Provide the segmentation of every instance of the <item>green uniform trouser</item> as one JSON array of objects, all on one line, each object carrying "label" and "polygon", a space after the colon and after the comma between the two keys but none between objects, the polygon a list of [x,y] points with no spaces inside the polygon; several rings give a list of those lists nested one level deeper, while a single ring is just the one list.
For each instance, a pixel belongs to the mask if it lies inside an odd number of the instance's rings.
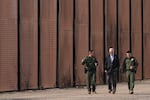
[{"label": "green uniform trouser", "polygon": [[96,88],[96,72],[87,71],[86,74],[86,83],[88,91],[91,91],[91,85],[92,87],[92,92],[94,92]]},{"label": "green uniform trouser", "polygon": [[134,86],[135,77],[135,73],[131,71],[126,71],[126,75],[128,83],[128,88],[129,90],[133,90]]}]

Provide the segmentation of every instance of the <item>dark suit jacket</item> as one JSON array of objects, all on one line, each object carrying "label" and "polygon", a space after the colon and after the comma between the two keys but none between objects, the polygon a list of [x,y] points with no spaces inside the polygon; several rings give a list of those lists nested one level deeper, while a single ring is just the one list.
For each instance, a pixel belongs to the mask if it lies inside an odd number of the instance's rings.
[{"label": "dark suit jacket", "polygon": [[105,60],[105,71],[106,69],[108,73],[117,72],[119,69],[120,64],[119,63],[119,59],[117,55],[114,55],[114,59],[112,63],[111,60],[110,55],[108,55]]}]

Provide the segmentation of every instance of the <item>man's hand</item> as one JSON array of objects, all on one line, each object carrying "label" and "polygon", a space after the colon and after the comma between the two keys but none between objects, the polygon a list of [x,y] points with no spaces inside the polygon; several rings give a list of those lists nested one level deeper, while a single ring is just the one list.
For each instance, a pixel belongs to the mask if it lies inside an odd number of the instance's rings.
[{"label": "man's hand", "polygon": [[105,70],[105,73],[107,73],[107,70]]},{"label": "man's hand", "polygon": [[81,61],[82,65],[86,64],[85,63],[85,61],[86,57],[84,57]]},{"label": "man's hand", "polygon": [[84,60],[84,59],[82,59],[81,61],[83,64]]}]

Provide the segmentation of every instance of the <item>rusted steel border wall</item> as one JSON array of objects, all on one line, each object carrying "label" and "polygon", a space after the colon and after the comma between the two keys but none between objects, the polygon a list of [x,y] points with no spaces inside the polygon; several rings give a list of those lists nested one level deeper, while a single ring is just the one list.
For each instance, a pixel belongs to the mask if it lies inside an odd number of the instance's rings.
[{"label": "rusted steel border wall", "polygon": [[[69,87],[81,85],[85,85],[86,81],[85,80],[84,69],[81,63],[82,58],[87,55],[89,49],[93,49],[99,62],[99,65],[97,69],[97,84],[104,84],[105,80],[104,67],[104,59],[108,52],[108,47],[113,46],[120,59],[120,65],[122,65],[123,60],[125,56],[126,50],[131,50],[133,54],[137,59],[139,63],[138,70],[136,75],[136,79],[149,79],[150,77],[149,71],[150,45],[148,44],[150,41],[150,23],[149,19],[150,15],[149,10],[150,0],[12,0],[1,0],[0,3],[0,92],[7,91],[21,90],[36,89],[42,89],[60,87]],[[120,72],[118,75],[120,81],[125,81],[125,76]]]}]

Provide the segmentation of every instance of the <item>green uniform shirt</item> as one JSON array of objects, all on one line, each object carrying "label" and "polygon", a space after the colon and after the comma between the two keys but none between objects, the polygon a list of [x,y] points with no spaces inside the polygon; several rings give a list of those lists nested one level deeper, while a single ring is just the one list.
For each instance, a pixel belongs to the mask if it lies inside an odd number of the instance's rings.
[{"label": "green uniform shirt", "polygon": [[[133,57],[129,57],[131,58],[125,58],[123,65],[123,71],[129,71],[127,70],[136,71],[138,65],[137,60]],[[132,66],[135,68],[131,69],[131,67]]]},{"label": "green uniform shirt", "polygon": [[130,68],[131,63],[130,58],[127,58],[125,62],[126,68],[126,70],[129,70]]},{"label": "green uniform shirt", "polygon": [[96,70],[96,65],[94,65],[98,63],[95,57],[91,57],[87,56],[82,60],[82,65],[85,65],[85,67],[87,71],[91,71],[95,72]]}]

